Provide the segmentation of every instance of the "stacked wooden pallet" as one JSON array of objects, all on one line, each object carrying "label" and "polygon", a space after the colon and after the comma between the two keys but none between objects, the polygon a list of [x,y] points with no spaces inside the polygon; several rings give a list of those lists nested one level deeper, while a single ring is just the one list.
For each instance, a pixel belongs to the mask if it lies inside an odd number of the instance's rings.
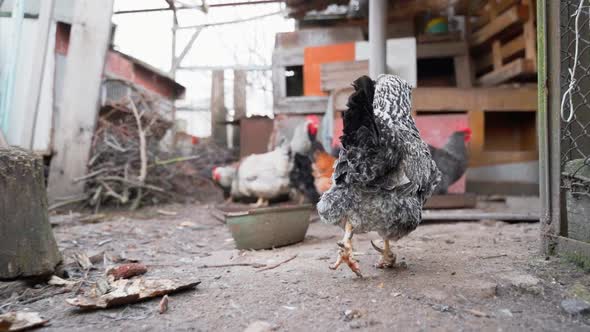
[{"label": "stacked wooden pallet", "polygon": [[536,41],[534,0],[487,0],[479,10],[479,16],[469,40],[477,76],[477,83],[484,86],[492,86],[518,79],[523,79],[534,77],[536,73]]}]

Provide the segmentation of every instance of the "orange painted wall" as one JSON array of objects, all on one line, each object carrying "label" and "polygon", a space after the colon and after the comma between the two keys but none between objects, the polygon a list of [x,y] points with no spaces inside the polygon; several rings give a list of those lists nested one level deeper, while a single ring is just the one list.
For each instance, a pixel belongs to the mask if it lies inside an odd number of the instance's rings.
[{"label": "orange painted wall", "polygon": [[321,90],[321,83],[320,66],[324,63],[346,61],[355,61],[355,43],[348,43],[313,47],[308,47],[304,49],[304,66],[303,70],[304,88],[304,96],[326,96],[327,94]]}]

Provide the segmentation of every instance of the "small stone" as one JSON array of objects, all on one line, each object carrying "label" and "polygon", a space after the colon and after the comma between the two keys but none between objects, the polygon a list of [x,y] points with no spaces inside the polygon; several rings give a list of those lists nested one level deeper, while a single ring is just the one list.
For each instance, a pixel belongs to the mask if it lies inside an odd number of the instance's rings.
[{"label": "small stone", "polygon": [[513,316],[512,312],[508,309],[501,309],[498,311],[501,316],[508,317],[513,317]]},{"label": "small stone", "polygon": [[481,220],[480,223],[481,225],[490,227],[493,226],[494,226],[499,222],[495,220],[485,219],[483,220]]},{"label": "small stone", "polygon": [[449,244],[453,244],[456,242],[454,240],[448,239],[444,241],[446,242],[445,243]]},{"label": "small stone", "polygon": [[504,285],[522,292],[529,293],[536,295],[540,295],[544,292],[541,280],[531,275],[523,274],[517,274],[514,273],[505,275],[501,278],[508,282],[508,285]]},{"label": "small stone", "polygon": [[590,313],[590,303],[584,300],[576,299],[566,299],[561,302],[561,307],[563,311],[571,315],[587,314]]},{"label": "small stone", "polygon": [[252,323],[243,331],[246,332],[269,332],[273,331],[273,326],[271,323],[263,321],[256,321]]},{"label": "small stone", "polygon": [[433,309],[441,312],[448,312],[450,311],[450,307],[447,305],[437,304],[432,305],[432,307]]},{"label": "small stone", "polygon": [[343,320],[346,321],[351,321],[354,319],[362,317],[362,314],[360,310],[354,309],[347,309],[349,310],[345,310],[343,314]]}]

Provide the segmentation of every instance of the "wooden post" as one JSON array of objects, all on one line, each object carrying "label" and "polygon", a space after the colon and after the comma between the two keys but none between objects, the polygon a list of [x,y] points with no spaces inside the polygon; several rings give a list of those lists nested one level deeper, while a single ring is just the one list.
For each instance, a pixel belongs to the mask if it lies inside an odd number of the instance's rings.
[{"label": "wooden post", "polygon": [[50,202],[62,197],[82,194],[84,186],[83,182],[74,183],[72,179],[86,174],[91,143],[95,128],[103,69],[111,31],[111,18],[113,6],[113,0],[94,1],[90,0],[80,0],[76,3],[64,76],[62,104],[57,106],[57,112],[54,135],[54,153],[49,174],[48,193]]},{"label": "wooden post", "polygon": [[211,108],[211,136],[214,142],[220,146],[227,147],[227,142],[226,115],[227,111],[224,104],[224,74],[223,70],[217,70],[212,72]]},{"label": "wooden post", "polygon": [[51,30],[51,24],[53,16],[54,0],[41,1],[37,32],[38,39],[36,42],[36,49],[33,62],[31,67],[30,86],[28,93],[28,98],[25,111],[27,115],[23,119],[24,121],[21,142],[21,146],[31,149],[33,149],[37,118],[42,85],[45,68],[45,61],[47,57],[49,34]]},{"label": "wooden post", "polygon": [[27,277],[47,275],[52,274],[56,266],[61,260],[57,245],[49,222],[47,210],[47,198],[44,183],[44,165],[42,159],[33,153],[17,147],[0,148],[0,279],[12,279],[20,277]]},{"label": "wooden post", "polygon": [[[243,70],[234,70],[234,84],[233,89],[234,113],[234,120],[240,121],[246,117],[246,97],[247,75],[247,71]],[[234,149],[240,149],[240,126],[239,121],[238,125],[234,126],[233,137],[233,145]]]}]

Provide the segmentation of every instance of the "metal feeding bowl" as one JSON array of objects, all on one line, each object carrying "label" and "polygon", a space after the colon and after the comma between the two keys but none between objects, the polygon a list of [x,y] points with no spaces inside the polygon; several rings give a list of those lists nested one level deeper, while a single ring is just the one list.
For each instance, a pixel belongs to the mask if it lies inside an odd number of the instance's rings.
[{"label": "metal feeding bowl", "polygon": [[256,209],[234,212],[226,212],[222,211],[225,221],[229,228],[236,245],[237,249],[268,249],[293,244],[303,241],[310,223],[310,216],[312,209],[312,205],[291,206],[284,206]]}]

